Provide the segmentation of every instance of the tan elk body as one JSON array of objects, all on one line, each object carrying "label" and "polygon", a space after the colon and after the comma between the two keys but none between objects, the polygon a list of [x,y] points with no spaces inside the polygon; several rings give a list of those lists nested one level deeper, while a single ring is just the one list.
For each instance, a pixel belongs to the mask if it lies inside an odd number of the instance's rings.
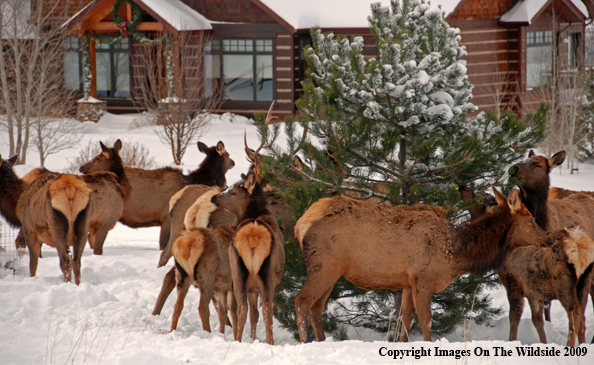
[{"label": "tan elk body", "polygon": [[336,281],[342,276],[363,289],[372,290],[378,289],[403,290],[402,311],[404,330],[400,340],[406,341],[415,310],[422,328],[424,340],[431,341],[431,295],[443,290],[456,278],[466,273],[482,273],[497,268],[513,248],[528,245],[540,245],[548,241],[546,234],[537,226],[519,198],[517,191],[511,195],[509,200],[496,191],[498,209],[474,222],[457,227],[449,223],[442,208],[421,205],[409,206],[391,206],[368,203],[344,197],[324,198],[313,204],[298,221],[294,230],[304,252],[307,269],[307,278],[301,290],[295,298],[297,323],[301,341],[309,341],[308,330],[308,317],[311,311],[311,320],[316,338],[320,341],[325,339],[322,323],[322,311]]}]

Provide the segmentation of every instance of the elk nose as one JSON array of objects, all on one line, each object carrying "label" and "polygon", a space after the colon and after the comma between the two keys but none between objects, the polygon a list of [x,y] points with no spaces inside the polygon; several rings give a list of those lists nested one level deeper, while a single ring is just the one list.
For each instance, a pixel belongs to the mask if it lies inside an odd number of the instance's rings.
[{"label": "elk nose", "polygon": [[217,205],[216,198],[217,196],[216,195],[211,198],[211,203],[215,204],[216,205]]},{"label": "elk nose", "polygon": [[514,165],[509,168],[508,173],[513,176],[514,175],[517,173],[518,169],[519,168],[515,165]]}]

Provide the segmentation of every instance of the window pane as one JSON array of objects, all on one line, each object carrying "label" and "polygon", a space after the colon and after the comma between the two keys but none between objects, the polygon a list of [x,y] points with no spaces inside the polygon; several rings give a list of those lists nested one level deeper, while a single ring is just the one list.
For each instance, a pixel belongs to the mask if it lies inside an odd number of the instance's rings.
[{"label": "window pane", "polygon": [[531,88],[534,87],[547,86],[551,70],[551,64],[552,46],[539,46],[537,47],[527,47],[527,60],[526,64],[527,80],[527,87]]},{"label": "window pane", "polygon": [[96,54],[96,66],[97,88],[97,93],[99,97],[107,97],[111,96],[111,84],[110,61],[110,53],[98,52]]},{"label": "window pane", "polygon": [[208,98],[213,95],[215,85],[220,77],[220,59],[219,55],[205,55],[204,58],[205,80],[205,93]]},{"label": "window pane", "polygon": [[253,56],[249,55],[223,55],[223,68],[225,91],[224,99],[237,100],[253,100]]},{"label": "window pane", "polygon": [[257,82],[256,86],[257,98],[258,101],[269,101],[273,100],[273,66],[272,55],[256,55],[256,72]]},{"label": "window pane", "polygon": [[64,73],[65,81],[64,79],[66,89],[71,90],[79,90],[80,86],[80,69],[79,54],[76,52],[64,52]]},{"label": "window pane", "polygon": [[115,66],[114,64],[115,77],[116,83],[114,97],[130,97],[130,85],[129,62],[129,57],[128,53],[115,53],[114,58]]}]

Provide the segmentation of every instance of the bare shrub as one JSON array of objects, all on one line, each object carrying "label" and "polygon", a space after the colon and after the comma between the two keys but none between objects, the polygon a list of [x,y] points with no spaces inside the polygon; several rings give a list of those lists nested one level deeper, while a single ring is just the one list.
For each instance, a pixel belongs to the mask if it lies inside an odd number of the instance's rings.
[{"label": "bare shrub", "polygon": [[[146,169],[153,169],[158,167],[154,157],[150,156],[148,148],[138,142],[135,142],[123,140],[123,145],[122,149],[119,153],[125,167],[132,167]],[[99,140],[91,140],[87,146],[79,151],[79,155],[72,159],[68,159],[69,165],[65,170],[65,173],[77,173],[81,165],[89,161],[95,156],[102,152],[99,144]],[[109,146],[114,144],[117,138],[113,137],[106,140],[101,140],[104,144]]]}]

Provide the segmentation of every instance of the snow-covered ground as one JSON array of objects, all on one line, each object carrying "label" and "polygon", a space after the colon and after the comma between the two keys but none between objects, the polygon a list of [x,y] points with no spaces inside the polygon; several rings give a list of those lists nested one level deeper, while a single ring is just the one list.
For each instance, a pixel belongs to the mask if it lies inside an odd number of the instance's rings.
[{"label": "snow-covered ground", "polygon": [[[219,364],[359,364],[393,363],[393,350],[432,350],[427,356],[415,359],[412,352],[407,354],[397,363],[484,364],[512,363],[519,364],[538,362],[544,364],[594,364],[594,346],[586,345],[579,351],[585,355],[566,354],[567,319],[565,311],[558,302],[552,302],[552,323],[545,323],[550,349],[560,350],[559,356],[518,357],[516,346],[527,350],[528,345],[538,343],[538,337],[530,319],[530,312],[527,304],[519,330],[519,341],[507,342],[509,323],[507,315],[488,326],[470,325],[434,342],[388,343],[385,335],[362,329],[348,329],[349,341],[334,341],[330,338],[322,343],[300,344],[275,322],[274,331],[276,346],[264,344],[264,325],[260,318],[256,342],[251,340],[246,327],[243,343],[234,342],[231,328],[225,328],[225,335],[218,334],[218,321],[215,310],[211,305],[212,334],[203,332],[197,309],[199,295],[196,289],[190,289],[177,331],[169,332],[176,293],[172,293],[160,317],[151,315],[164,275],[172,265],[158,269],[158,228],[131,229],[119,224],[108,235],[102,256],[95,256],[87,247],[82,262],[82,282],[80,286],[63,282],[56,251],[45,245],[36,278],[10,276],[0,279],[0,364],[65,364],[69,363],[146,364],[214,363]],[[167,165],[172,160],[168,149],[162,145],[150,127],[129,129],[135,115],[115,116],[107,113],[98,124],[85,123],[85,133],[78,148],[94,141],[115,137],[144,144],[160,164]],[[222,139],[237,165],[227,175],[228,182],[233,184],[248,167],[243,150],[243,134],[246,129],[250,146],[257,146],[258,140],[255,128],[243,117],[225,115],[218,120],[214,120],[210,132],[200,140],[210,146]],[[570,175],[564,170],[562,176],[556,170],[551,174],[552,185],[575,190],[594,190],[594,166],[581,164],[577,175]],[[46,167],[59,172],[68,165],[67,158],[77,155],[77,148],[48,157]],[[194,169],[203,158],[194,145],[183,158],[185,171]],[[594,316],[591,301],[587,308],[587,340],[594,336]],[[507,308],[505,289],[491,291],[494,304]],[[37,165],[37,156],[32,152],[28,157],[29,165],[18,167],[17,172],[22,175]],[[7,159],[8,147],[6,135],[0,135],[0,154]],[[452,356],[436,356],[436,348],[447,351]],[[456,359],[456,354],[467,350],[470,355]],[[510,356],[501,356],[501,348],[512,351]],[[412,338],[418,341],[422,338],[417,335]],[[545,349],[546,345],[533,345],[540,348]]]}]

